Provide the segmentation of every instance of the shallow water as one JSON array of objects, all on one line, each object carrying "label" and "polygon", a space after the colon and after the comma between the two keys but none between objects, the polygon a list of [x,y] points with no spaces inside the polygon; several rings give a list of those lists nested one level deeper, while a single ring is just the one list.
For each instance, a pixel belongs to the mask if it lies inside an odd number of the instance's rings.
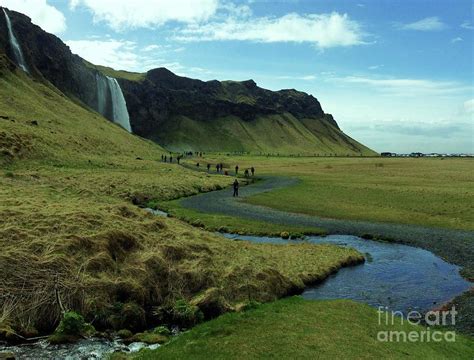
[{"label": "shallow water", "polygon": [[[384,306],[391,310],[401,311],[405,313],[411,310],[427,311],[448,301],[470,288],[471,284],[459,275],[459,266],[450,264],[428,251],[418,248],[400,244],[373,241],[347,235],[333,235],[325,237],[307,237],[305,241],[313,243],[326,243],[355,248],[366,255],[366,263],[341,269],[319,285],[308,288],[303,292],[302,296],[307,299],[350,299],[368,304],[375,307]],[[277,238],[228,235],[228,238],[244,240],[260,243],[288,244],[294,242]]]},{"label": "shallow water", "polygon": [[144,348],[156,349],[160,345],[149,345],[139,342],[132,343],[128,345],[124,345],[120,340],[108,340],[96,338],[91,339],[85,339],[73,344],[51,345],[45,340],[19,346],[8,346],[0,344],[0,352],[13,352],[18,359],[33,360],[49,359],[74,360],[83,360],[104,359],[109,354],[118,351],[130,353],[138,351]]}]

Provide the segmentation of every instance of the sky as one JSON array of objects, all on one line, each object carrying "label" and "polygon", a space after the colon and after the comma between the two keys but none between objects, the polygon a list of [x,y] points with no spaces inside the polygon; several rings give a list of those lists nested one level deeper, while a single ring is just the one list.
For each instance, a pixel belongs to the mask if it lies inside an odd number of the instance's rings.
[{"label": "sky", "polygon": [[255,80],[259,86],[273,90],[292,88],[310,93],[320,101],[324,111],[333,115],[343,131],[377,151],[412,152],[474,153],[474,75],[473,62],[474,0],[279,0],[4,0],[0,0],[0,5],[25,13],[38,25],[61,38],[75,53],[94,63],[124,70],[143,72],[156,67],[165,67],[180,75],[207,80]]}]

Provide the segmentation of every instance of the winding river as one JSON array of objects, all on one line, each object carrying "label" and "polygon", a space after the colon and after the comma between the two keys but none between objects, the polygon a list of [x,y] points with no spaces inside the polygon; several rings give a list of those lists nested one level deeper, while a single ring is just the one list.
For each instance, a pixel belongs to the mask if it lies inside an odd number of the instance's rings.
[{"label": "winding river", "polygon": [[[366,260],[364,264],[341,269],[320,284],[306,289],[302,295],[305,299],[349,299],[366,303],[375,307],[381,306],[394,311],[401,311],[405,314],[412,310],[423,312],[438,306],[452,299],[470,288],[472,284],[459,275],[459,267],[448,263],[427,250],[400,244],[366,240],[359,237],[347,235],[332,235],[324,237],[309,237],[303,240],[312,243],[327,243],[342,246],[352,247],[365,254]],[[226,234],[226,237],[237,240],[246,240],[258,243],[271,243],[284,245],[293,242],[293,240],[284,240],[280,238],[245,236]]]}]

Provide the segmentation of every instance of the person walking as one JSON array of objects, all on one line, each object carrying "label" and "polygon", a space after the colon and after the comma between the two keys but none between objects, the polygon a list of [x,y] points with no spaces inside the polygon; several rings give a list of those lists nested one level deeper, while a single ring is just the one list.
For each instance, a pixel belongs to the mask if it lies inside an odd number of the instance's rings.
[{"label": "person walking", "polygon": [[235,179],[233,185],[233,197],[238,197],[239,183],[237,179]]},{"label": "person walking", "polygon": [[209,173],[210,172],[210,168],[211,166],[208,162],[207,167],[207,172]]},{"label": "person walking", "polygon": [[254,167],[251,167],[251,172],[253,178],[255,171]]},{"label": "person walking", "polygon": [[219,170],[220,164],[216,164],[216,172],[219,173]]},{"label": "person walking", "polygon": [[247,168],[244,173],[244,175],[247,179],[249,176],[249,171]]},{"label": "person walking", "polygon": [[238,173],[239,167],[237,164],[235,167],[235,174],[237,177]]},{"label": "person walking", "polygon": [[170,156],[169,160],[170,158],[170,163],[174,162],[173,161],[173,158],[171,154]]}]

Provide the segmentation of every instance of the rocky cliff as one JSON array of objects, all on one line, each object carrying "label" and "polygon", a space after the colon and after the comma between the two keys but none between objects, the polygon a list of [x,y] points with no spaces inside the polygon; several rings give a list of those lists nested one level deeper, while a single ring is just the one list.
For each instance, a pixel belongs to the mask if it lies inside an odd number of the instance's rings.
[{"label": "rocky cliff", "polygon": [[[232,81],[204,81],[177,76],[165,68],[152,69],[145,74],[128,77],[123,73],[90,64],[80,57],[71,53],[70,49],[57,37],[44,31],[24,15],[13,11],[8,11],[14,31],[23,51],[31,76],[41,81],[49,82],[71,99],[78,100],[87,107],[100,113],[110,120],[114,120],[110,94],[100,94],[106,75],[116,77],[125,98],[133,133],[152,140],[173,150],[289,152],[330,154],[364,154],[371,151],[350,138],[341,131],[331,115],[325,114],[318,100],[311,95],[291,89],[272,91],[261,88],[252,80],[240,82]],[[9,42],[5,18],[0,15],[0,52],[13,59],[13,50]]]}]

